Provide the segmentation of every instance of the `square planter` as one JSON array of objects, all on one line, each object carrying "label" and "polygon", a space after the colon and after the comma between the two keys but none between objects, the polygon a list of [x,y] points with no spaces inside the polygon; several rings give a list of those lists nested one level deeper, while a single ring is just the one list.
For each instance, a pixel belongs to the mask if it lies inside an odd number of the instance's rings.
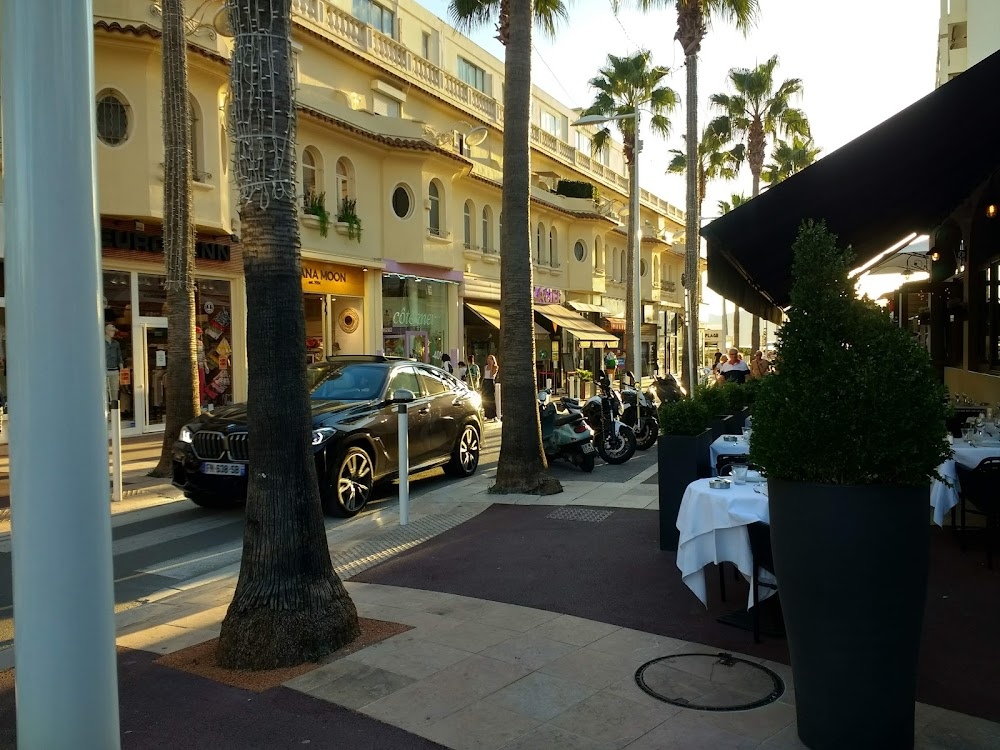
[{"label": "square planter", "polygon": [[733,419],[731,415],[717,415],[712,417],[709,427],[711,430],[713,440],[725,434],[740,434],[739,429],[734,433],[733,428]]},{"label": "square planter", "polygon": [[659,507],[660,550],[676,551],[678,545],[679,533],[676,524],[680,504],[685,490],[689,484],[699,478],[699,462],[708,463],[708,447],[711,442],[711,431],[705,430],[701,435],[693,436],[671,435],[660,435],[658,439],[658,485]]}]

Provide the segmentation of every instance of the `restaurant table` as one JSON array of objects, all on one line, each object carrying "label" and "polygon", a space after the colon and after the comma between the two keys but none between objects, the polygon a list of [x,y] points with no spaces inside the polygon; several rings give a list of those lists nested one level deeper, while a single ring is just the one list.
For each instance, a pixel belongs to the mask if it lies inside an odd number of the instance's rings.
[{"label": "restaurant table", "polygon": [[738,438],[734,441],[725,441],[725,435],[721,435],[710,444],[711,469],[712,477],[716,476],[716,468],[719,455],[749,455],[749,443],[740,436],[728,436]]},{"label": "restaurant table", "polygon": [[[688,485],[682,498],[676,524],[680,533],[676,561],[683,581],[702,602],[707,605],[707,593],[704,567],[711,563],[732,562],[749,581],[752,574],[752,557],[747,526],[756,521],[770,523],[766,483],[756,482],[743,485],[732,484],[729,489],[713,489],[709,487],[710,479],[700,479]],[[774,589],[760,585],[759,596],[761,601],[774,593]],[[762,569],[759,576],[761,582],[774,583],[774,577]],[[747,610],[753,606],[752,590],[748,596]]]},{"label": "restaurant table", "polygon": [[945,515],[959,503],[959,484],[956,463],[968,469],[975,469],[984,458],[993,457],[1000,457],[1000,441],[983,441],[975,440],[976,445],[974,446],[961,439],[955,439],[953,443],[954,456],[946,461],[938,467],[938,472],[946,481],[933,480],[930,492],[930,503],[934,511],[934,522],[943,527]]}]

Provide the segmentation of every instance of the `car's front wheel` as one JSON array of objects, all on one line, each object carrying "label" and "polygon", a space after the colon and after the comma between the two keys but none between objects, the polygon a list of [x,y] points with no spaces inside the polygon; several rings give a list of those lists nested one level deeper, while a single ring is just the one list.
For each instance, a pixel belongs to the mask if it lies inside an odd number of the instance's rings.
[{"label": "car's front wheel", "polygon": [[472,475],[479,466],[481,444],[479,431],[474,425],[469,424],[464,426],[452,453],[451,460],[444,467],[446,473],[452,476],[461,477],[467,477]]},{"label": "car's front wheel", "polygon": [[368,452],[357,446],[350,446],[337,460],[331,473],[330,485],[323,501],[325,512],[342,517],[354,517],[365,507],[372,495],[374,483],[374,465]]}]

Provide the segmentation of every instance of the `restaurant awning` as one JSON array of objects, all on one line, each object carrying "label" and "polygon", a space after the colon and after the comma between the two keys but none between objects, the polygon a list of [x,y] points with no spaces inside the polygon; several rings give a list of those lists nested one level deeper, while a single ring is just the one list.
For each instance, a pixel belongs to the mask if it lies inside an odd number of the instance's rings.
[{"label": "restaurant awning", "polygon": [[999,51],[879,125],[738,208],[706,225],[700,232],[707,240],[708,287],[747,310],[775,322],[782,322],[782,308],[788,306],[791,283],[792,246],[803,219],[823,219],[840,244],[853,246],[855,266],[860,266],[913,233],[923,234],[937,226],[1000,166],[1000,138],[997,134],[1000,110],[997,82],[1000,78]]},{"label": "restaurant awning", "polygon": [[610,314],[610,310],[604,306],[594,304],[575,301],[569,301],[567,304],[576,311],[585,312],[597,313],[602,315],[606,315]]},{"label": "restaurant awning", "polygon": [[564,328],[581,341],[593,343],[618,343],[618,338],[602,329],[584,318],[575,312],[559,305],[550,304],[548,305],[534,305],[535,312],[554,324],[556,333],[560,328]]},{"label": "restaurant awning", "polygon": [[[499,331],[501,327],[501,321],[499,308],[494,306],[480,303],[475,304],[471,303],[465,303],[465,307],[470,311],[482,322],[494,328]],[[546,335],[549,333],[535,322],[534,331],[535,335],[541,334]]]}]

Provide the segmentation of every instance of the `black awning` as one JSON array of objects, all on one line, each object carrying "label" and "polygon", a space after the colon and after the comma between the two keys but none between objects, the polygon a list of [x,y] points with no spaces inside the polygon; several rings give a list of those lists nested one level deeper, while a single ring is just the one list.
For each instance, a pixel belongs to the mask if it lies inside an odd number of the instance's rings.
[{"label": "black awning", "polygon": [[701,228],[708,245],[708,287],[751,312],[780,323],[782,307],[788,306],[791,283],[791,248],[803,219],[823,219],[842,245],[852,245],[857,267],[913,233],[928,233],[1000,168],[1000,52],[997,52],[889,119],[737,209]]}]

